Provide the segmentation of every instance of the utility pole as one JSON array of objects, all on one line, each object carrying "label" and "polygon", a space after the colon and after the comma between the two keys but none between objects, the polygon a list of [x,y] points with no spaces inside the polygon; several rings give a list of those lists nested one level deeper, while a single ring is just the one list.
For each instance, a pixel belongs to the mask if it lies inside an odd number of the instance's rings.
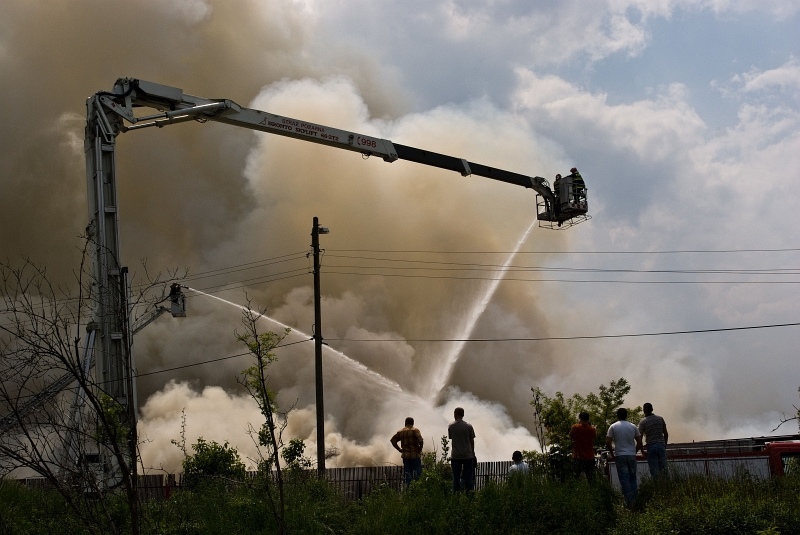
[{"label": "utility pole", "polygon": [[325,472],[324,417],[323,382],[322,349],[321,307],[319,241],[319,234],[329,234],[329,228],[319,226],[318,216],[313,218],[312,235],[314,291],[315,320],[313,334],[315,345],[315,368],[316,402],[317,443],[318,475],[323,476]]}]

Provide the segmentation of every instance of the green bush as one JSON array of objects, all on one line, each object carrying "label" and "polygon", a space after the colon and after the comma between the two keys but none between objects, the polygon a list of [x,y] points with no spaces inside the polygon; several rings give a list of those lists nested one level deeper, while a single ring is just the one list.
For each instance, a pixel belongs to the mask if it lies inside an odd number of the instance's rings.
[{"label": "green bush", "polygon": [[237,449],[230,447],[226,441],[222,446],[214,441],[208,442],[201,437],[191,446],[195,453],[187,456],[183,459],[184,479],[184,484],[190,488],[215,480],[240,481],[244,480],[246,473],[245,465],[240,459]]}]

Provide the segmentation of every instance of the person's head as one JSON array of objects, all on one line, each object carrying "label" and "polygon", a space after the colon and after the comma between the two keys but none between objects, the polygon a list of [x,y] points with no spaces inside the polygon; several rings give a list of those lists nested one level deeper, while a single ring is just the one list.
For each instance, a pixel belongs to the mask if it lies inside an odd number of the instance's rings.
[{"label": "person's head", "polygon": [[562,175],[560,174],[558,174],[554,177],[558,180],[560,180],[562,177]]},{"label": "person's head", "polygon": [[408,427],[412,427],[414,424],[414,419],[411,417],[407,417],[405,420],[405,426]]},{"label": "person's head", "polygon": [[522,456],[521,452],[517,450],[513,452],[512,457],[512,461],[516,463],[518,463],[522,461]]},{"label": "person's head", "polygon": [[617,418],[619,420],[627,420],[628,414],[628,412],[626,408],[618,408],[616,412]]},{"label": "person's head", "polygon": [[579,413],[579,420],[583,423],[589,423],[590,417],[589,413],[584,411]]},{"label": "person's head", "polygon": [[648,415],[653,413],[653,408],[652,404],[648,402],[649,403],[644,403],[643,407],[644,415]]},{"label": "person's head", "polygon": [[574,167],[570,169],[570,171],[572,174],[576,174],[578,172],[577,168]]},{"label": "person's head", "polygon": [[461,407],[456,407],[454,411],[454,415],[455,419],[460,420],[458,419],[463,419],[465,413],[463,408]]}]

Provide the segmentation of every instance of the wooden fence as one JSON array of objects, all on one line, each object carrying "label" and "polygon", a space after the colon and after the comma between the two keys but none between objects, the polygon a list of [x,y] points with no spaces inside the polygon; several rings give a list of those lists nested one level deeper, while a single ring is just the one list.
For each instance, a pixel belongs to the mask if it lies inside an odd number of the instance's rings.
[{"label": "wooden fence", "polygon": [[[399,491],[403,488],[404,480],[403,466],[395,465],[382,466],[337,468],[326,469],[325,477],[346,499],[357,500],[367,495],[375,488],[386,486]],[[183,487],[182,474],[159,474],[138,475],[139,495],[143,501],[168,499],[175,490]],[[498,461],[496,462],[479,462],[476,468],[476,490],[482,489],[490,482],[501,482],[507,478],[510,461]],[[47,487],[47,482],[42,478],[28,478],[20,481],[29,487]],[[250,476],[256,476],[253,471]]]}]

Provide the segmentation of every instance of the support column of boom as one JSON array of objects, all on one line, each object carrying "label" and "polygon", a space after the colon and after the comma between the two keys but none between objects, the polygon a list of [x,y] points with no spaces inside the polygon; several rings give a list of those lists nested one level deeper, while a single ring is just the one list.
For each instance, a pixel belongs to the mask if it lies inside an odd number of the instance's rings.
[{"label": "support column of boom", "polygon": [[[89,219],[88,237],[92,241],[94,300],[93,321],[97,323],[99,337],[95,338],[95,357],[97,378],[100,389],[123,407],[123,414],[134,420],[123,422],[127,426],[135,427],[135,407],[130,407],[133,402],[132,391],[135,387],[135,380],[131,375],[127,354],[128,330],[124,324],[128,320],[124,309],[126,289],[120,264],[119,237],[115,164],[115,147],[118,119],[108,119],[96,97],[87,101],[87,124],[85,146]],[[119,473],[113,473],[108,475],[112,481],[118,478]]]}]

